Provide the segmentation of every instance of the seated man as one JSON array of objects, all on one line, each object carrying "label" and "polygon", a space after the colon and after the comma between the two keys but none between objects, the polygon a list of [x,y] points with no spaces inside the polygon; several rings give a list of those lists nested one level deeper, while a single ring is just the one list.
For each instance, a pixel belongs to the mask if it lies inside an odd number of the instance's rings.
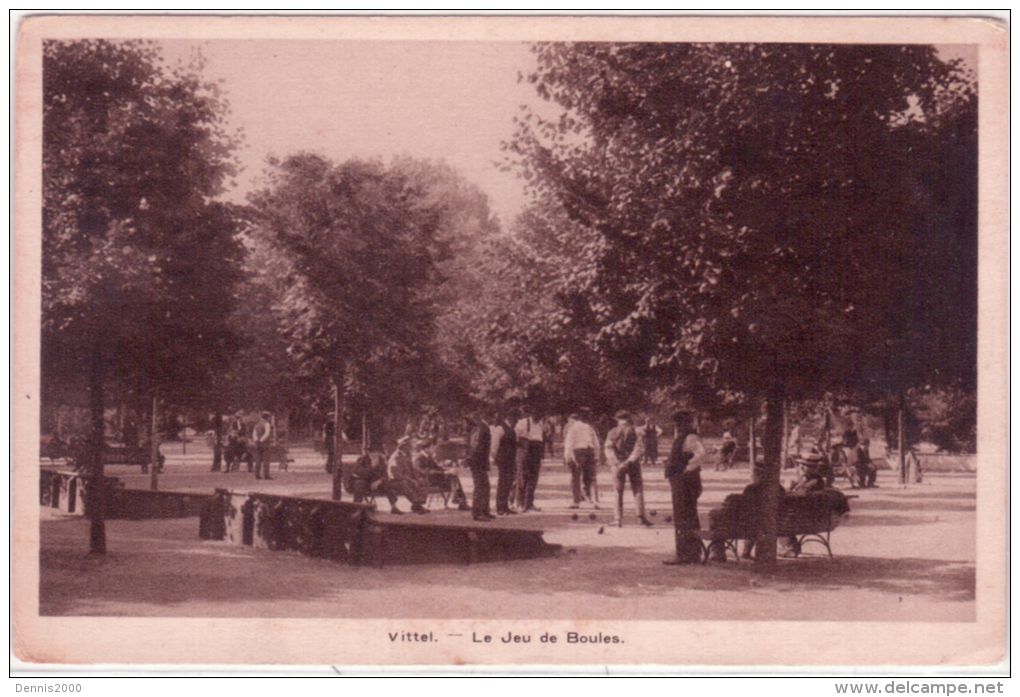
[{"label": "seated man", "polygon": [[800,454],[798,461],[801,473],[800,479],[791,487],[791,493],[808,493],[827,489],[827,468],[824,455],[815,447],[811,446]]},{"label": "seated man", "polygon": [[378,450],[360,456],[351,470],[346,485],[349,492],[353,495],[355,503],[363,503],[368,497],[385,496],[391,505],[391,513],[399,515],[403,513],[397,506],[397,495],[392,493],[387,471],[387,461],[384,454]]},{"label": "seated man", "polygon": [[414,442],[412,456],[415,469],[425,474],[427,487],[440,487],[447,495],[447,499],[457,506],[459,510],[472,510],[468,502],[456,471],[445,469],[439,465],[428,448],[431,441],[427,440],[419,440]]},{"label": "seated man", "polygon": [[427,479],[426,474],[415,467],[414,460],[411,451],[411,436],[402,436],[397,443],[397,448],[390,457],[388,463],[388,492],[395,496],[404,495],[412,504],[412,511],[419,514],[429,513],[424,504],[427,497]]},{"label": "seated man", "polygon": [[[746,559],[750,559],[756,542],[758,522],[760,517],[762,487],[758,472],[756,470],[754,482],[746,486],[740,494],[730,494],[724,500],[721,507],[709,511],[709,529],[727,534],[737,529],[747,535],[743,540],[743,551],[741,556]],[[709,558],[713,561],[725,562],[726,558],[725,537],[713,541],[709,548]],[[779,505],[782,506],[785,493],[782,487],[778,486]]]},{"label": "seated man", "polygon": [[876,481],[877,475],[877,467],[870,457],[870,442],[868,438],[864,438],[860,442],[855,450],[855,464],[858,475],[859,486],[863,488],[873,488],[877,487]]}]

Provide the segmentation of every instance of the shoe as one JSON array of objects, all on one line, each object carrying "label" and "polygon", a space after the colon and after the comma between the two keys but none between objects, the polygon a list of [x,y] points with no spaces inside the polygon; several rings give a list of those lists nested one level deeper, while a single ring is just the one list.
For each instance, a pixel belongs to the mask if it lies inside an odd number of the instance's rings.
[{"label": "shoe", "polygon": [[542,509],[539,508],[533,505],[526,508],[524,512],[541,512]]},{"label": "shoe", "polygon": [[568,509],[575,510],[579,509],[580,507],[580,505],[576,503],[569,506],[568,505]]},{"label": "shoe", "polygon": [[458,509],[456,510],[465,511],[470,511],[472,510],[471,506],[465,503],[462,503],[458,505]]},{"label": "shoe", "polygon": [[601,510],[599,505],[597,504],[593,504],[593,510]]},{"label": "shoe", "polygon": [[507,516],[510,515],[517,515],[517,511],[511,510],[507,510],[501,511],[497,511],[497,515]]},{"label": "shoe", "polygon": [[697,563],[693,561],[687,561],[674,558],[671,559],[664,560],[661,562],[665,565],[674,566],[679,566]]},{"label": "shoe", "polygon": [[641,524],[647,527],[652,527],[654,524],[645,517],[641,515],[638,519]]},{"label": "shoe", "polygon": [[494,516],[487,514],[483,514],[479,515],[474,515],[473,520],[481,522],[488,522],[496,519]]},{"label": "shoe", "polygon": [[419,504],[412,505],[412,512],[419,514],[426,514],[430,511],[423,506]]},{"label": "shoe", "polygon": [[392,507],[390,512],[391,514],[396,515],[403,515],[404,513],[403,511],[396,507]]}]

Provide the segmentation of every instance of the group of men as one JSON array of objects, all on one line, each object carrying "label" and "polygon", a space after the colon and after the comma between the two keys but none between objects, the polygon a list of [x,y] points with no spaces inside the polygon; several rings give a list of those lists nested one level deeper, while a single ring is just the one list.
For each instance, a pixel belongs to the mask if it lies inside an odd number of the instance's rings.
[{"label": "group of men", "polygon": [[[241,461],[246,461],[248,473],[255,472],[255,479],[264,479],[271,480],[270,469],[271,446],[274,440],[274,427],[271,413],[267,411],[261,412],[253,425],[249,427],[243,410],[238,410],[228,423],[226,430],[226,439],[223,451],[223,471],[229,473],[239,470]],[[214,457],[212,471],[220,471],[220,460]]]},{"label": "group of men", "polygon": [[[486,417],[476,414],[465,419],[467,440],[464,464],[472,474],[473,490],[470,506],[456,473],[440,466],[430,451],[433,441],[425,436],[404,434],[389,457],[379,451],[364,453],[348,472],[345,487],[358,502],[385,496],[393,513],[403,513],[396,504],[400,495],[410,500],[413,513],[426,514],[428,493],[441,493],[461,509],[471,511],[474,520],[484,522],[503,516],[536,511],[535,497],[547,441],[546,421],[528,410],[514,422],[504,416]],[[653,525],[646,515],[643,485],[643,467],[658,462],[658,439],[662,432],[649,418],[636,424],[629,413],[622,410],[615,415],[616,424],[602,440],[593,425],[589,410],[571,414],[563,430],[564,460],[571,474],[572,509],[588,502],[598,509],[597,465],[604,459],[612,473],[615,492],[614,525],[623,526],[625,493],[628,482],[633,495],[638,523],[647,526]],[[696,538],[698,527],[697,502],[702,490],[700,470],[705,451],[691,414],[682,411],[674,417],[676,436],[663,473],[671,485],[677,556],[668,563],[686,563],[700,559],[700,543]],[[492,513],[490,471],[493,466],[496,471],[495,517]]]}]

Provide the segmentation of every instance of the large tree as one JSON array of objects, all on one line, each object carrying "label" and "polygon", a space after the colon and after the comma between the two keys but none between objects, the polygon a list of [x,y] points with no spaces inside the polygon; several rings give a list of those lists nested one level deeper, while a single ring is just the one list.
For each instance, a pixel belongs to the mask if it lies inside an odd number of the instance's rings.
[{"label": "large tree", "polygon": [[[234,142],[223,126],[224,107],[213,88],[204,84],[192,69],[166,66],[153,46],[145,42],[47,41],[43,58],[43,230],[42,241],[43,383],[72,379],[75,374],[87,376],[92,422],[88,459],[93,477],[102,477],[102,458],[104,391],[111,384],[156,403],[159,397],[184,401],[201,393],[205,382],[233,345],[224,323],[234,301],[232,288],[240,255],[233,208],[213,200],[231,171],[230,149]],[[101,486],[93,508],[92,551],[105,551]]]},{"label": "large tree", "polygon": [[391,408],[406,398],[433,335],[434,314],[427,290],[436,277],[435,260],[441,251],[436,233],[441,211],[426,201],[422,189],[407,175],[374,162],[352,160],[337,165],[318,155],[302,154],[271,162],[269,186],[251,196],[254,223],[251,235],[275,255],[273,267],[266,270],[279,276],[279,295],[264,312],[274,312],[289,351],[305,375],[332,389],[339,421],[342,409],[368,404]]},{"label": "large tree", "polygon": [[[973,376],[976,301],[974,187],[976,100],[973,82],[958,63],[945,63],[931,46],[742,44],[592,44],[539,44],[537,70],[528,77],[540,95],[559,107],[557,118],[527,113],[510,145],[537,201],[561,207],[582,230],[573,278],[577,294],[568,321],[585,326],[603,354],[654,373],[677,388],[737,392],[766,400],[765,480],[777,485],[783,402],[788,397],[841,387],[901,390],[922,376]],[[774,561],[776,505],[772,486],[762,523],[761,562]]]}]

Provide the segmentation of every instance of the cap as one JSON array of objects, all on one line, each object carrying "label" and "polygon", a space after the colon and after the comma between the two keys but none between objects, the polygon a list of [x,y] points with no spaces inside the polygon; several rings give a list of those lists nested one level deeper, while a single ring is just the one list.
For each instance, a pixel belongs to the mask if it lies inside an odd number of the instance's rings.
[{"label": "cap", "polygon": [[630,420],[630,413],[625,410],[621,410],[615,413],[614,418],[618,420]]}]

